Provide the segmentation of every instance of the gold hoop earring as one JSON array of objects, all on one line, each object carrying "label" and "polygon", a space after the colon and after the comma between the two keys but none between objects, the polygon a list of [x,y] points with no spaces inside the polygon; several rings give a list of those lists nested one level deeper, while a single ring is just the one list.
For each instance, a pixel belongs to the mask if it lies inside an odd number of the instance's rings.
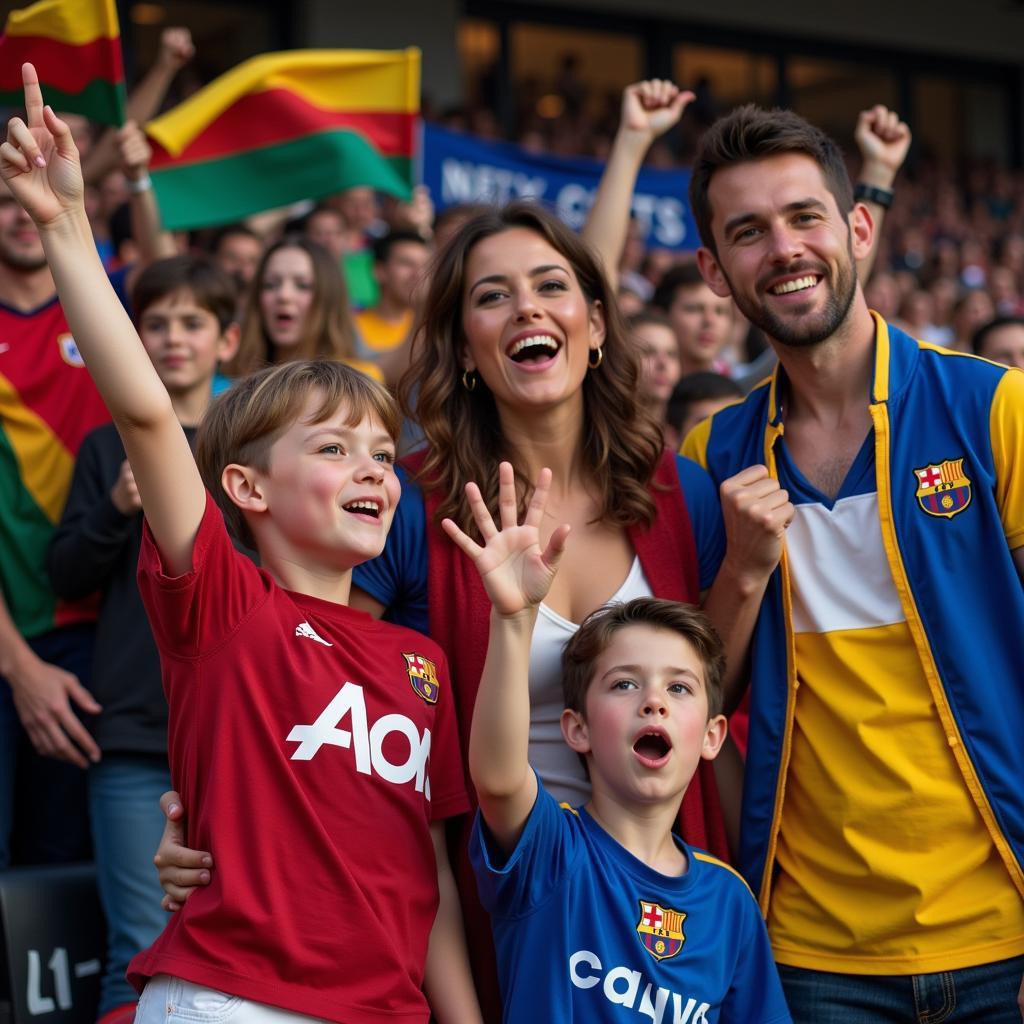
[{"label": "gold hoop earring", "polygon": [[[592,369],[596,369],[601,366],[603,359],[603,347],[599,345],[596,350],[590,350],[588,357],[588,366]],[[597,355],[596,361],[591,360],[595,351]]]},{"label": "gold hoop earring", "polygon": [[471,371],[464,369],[461,379],[462,384],[466,391],[473,392],[477,385],[477,377],[474,371],[472,376],[470,376]]}]

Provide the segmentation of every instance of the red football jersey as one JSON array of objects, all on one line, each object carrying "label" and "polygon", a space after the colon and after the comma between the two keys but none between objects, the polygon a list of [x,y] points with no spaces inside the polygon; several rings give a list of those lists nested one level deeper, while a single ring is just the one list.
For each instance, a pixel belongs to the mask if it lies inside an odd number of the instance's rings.
[{"label": "red football jersey", "polygon": [[164,684],[170,707],[169,750],[172,776],[188,810],[188,845],[211,851],[215,865],[211,885],[194,893],[151,948],[131,961],[129,978],[140,990],[147,978],[160,972],[292,1011],[351,1024],[388,1020],[426,1022],[430,1014],[421,989],[427,945],[439,898],[429,824],[468,809],[447,668],[440,648],[423,636],[340,605],[285,590],[233,548],[219,511],[209,497],[189,573],[176,579],[163,575],[158,552],[147,527],[140,555],[140,588],[161,654]]}]

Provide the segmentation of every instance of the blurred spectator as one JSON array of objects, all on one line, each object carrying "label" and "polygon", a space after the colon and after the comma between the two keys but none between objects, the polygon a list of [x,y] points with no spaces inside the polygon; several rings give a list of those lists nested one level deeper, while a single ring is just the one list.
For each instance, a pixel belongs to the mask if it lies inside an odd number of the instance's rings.
[{"label": "blurred spectator", "polygon": [[393,387],[407,366],[418,301],[426,286],[426,274],[430,256],[429,244],[417,233],[409,230],[393,232],[374,242],[374,272],[379,297],[376,305],[355,315],[355,349],[357,357],[375,363],[382,372],[385,382]]},{"label": "blurred spectator", "polygon": [[733,324],[734,310],[732,299],[716,296],[704,281],[694,263],[676,265],[665,273],[652,298],[651,304],[666,315],[675,333],[679,349],[681,372],[685,375],[711,370],[722,373],[728,372],[729,368],[720,358]]},{"label": "blurred spectator", "polygon": [[744,397],[741,388],[728,378],[713,372],[700,372],[682,377],[677,384],[669,399],[667,411],[666,443],[677,449],[689,432],[698,424],[731,403]]},{"label": "blurred spectator", "polygon": [[981,290],[972,290],[964,294],[954,305],[951,324],[953,331],[953,337],[948,347],[963,352],[972,352],[971,340],[974,333],[980,325],[993,318],[995,311],[994,305],[988,294]]},{"label": "blurred spectator", "polygon": [[1003,316],[992,320],[984,324],[976,330],[972,338],[972,351],[977,355],[1008,366],[1024,369],[1024,317],[1016,316]]},{"label": "blurred spectator", "polygon": [[217,265],[233,277],[242,291],[250,285],[256,273],[263,251],[263,242],[259,234],[243,224],[239,223],[222,228],[215,238],[212,250],[212,256]]},{"label": "blurred spectator", "polygon": [[678,342],[671,324],[661,312],[642,312],[628,318],[627,324],[640,356],[640,371],[638,390],[643,399],[644,405],[665,431],[668,401],[681,376]]}]

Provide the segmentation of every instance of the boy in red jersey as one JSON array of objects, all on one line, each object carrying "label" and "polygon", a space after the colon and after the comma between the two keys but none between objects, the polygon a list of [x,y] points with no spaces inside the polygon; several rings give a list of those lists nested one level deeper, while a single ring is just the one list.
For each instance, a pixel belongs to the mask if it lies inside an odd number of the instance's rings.
[{"label": "boy in red jersey", "polygon": [[[441,820],[467,808],[444,657],[434,644],[413,632],[373,621],[347,607],[352,567],[380,552],[400,493],[392,465],[399,415],[385,390],[337,363],[295,363],[267,370],[237,385],[212,407],[197,439],[201,478],[169,398],[103,274],[85,217],[78,157],[68,127],[43,105],[34,68],[24,65],[27,123],[13,118],[0,153],[0,172],[37,226],[74,335],[122,437],[146,515],[139,579],[161,656],[170,708],[169,747],[173,779],[193,810],[189,840],[210,850],[222,868],[211,886],[170,922],[157,943],[133,962],[129,977],[145,989],[136,1020],[149,1023],[182,1013],[191,1020],[291,1021],[315,1018],[358,1024],[388,1019],[404,1022],[479,1020],[466,962],[459,912],[444,849]],[[224,521],[261,554],[261,570],[234,551]]]}]

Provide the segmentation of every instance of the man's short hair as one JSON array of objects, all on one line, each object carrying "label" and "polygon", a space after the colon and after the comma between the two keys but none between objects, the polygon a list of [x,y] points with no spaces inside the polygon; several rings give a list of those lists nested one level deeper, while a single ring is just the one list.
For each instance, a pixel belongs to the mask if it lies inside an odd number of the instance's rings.
[{"label": "man's short hair", "polygon": [[666,313],[671,309],[679,290],[706,284],[696,264],[692,263],[679,263],[669,268],[662,276],[652,295],[650,305]]},{"label": "man's short hair", "polygon": [[610,645],[617,632],[629,626],[645,626],[678,634],[694,648],[703,667],[704,683],[707,696],[709,718],[721,712],[723,704],[722,680],[725,664],[724,646],[716,631],[702,611],[693,606],[657,598],[638,598],[630,601],[611,604],[598,609],[589,615],[565,646],[562,656],[562,680],[564,706],[585,715],[586,694],[592,681],[597,660]]},{"label": "man's short hair", "polygon": [[976,329],[971,338],[971,349],[974,354],[981,355],[988,337],[992,333],[1007,326],[1015,326],[1024,328],[1024,317],[1016,316],[1000,316],[986,322]]},{"label": "man's short hair", "polygon": [[691,207],[703,244],[717,255],[712,229],[712,212],[708,196],[710,181],[717,171],[735,165],[782,154],[800,154],[808,156],[818,164],[828,189],[832,194],[842,215],[847,216],[854,206],[853,191],[846,166],[838,146],[822,131],[792,111],[778,108],[767,110],[748,103],[714,122],[701,139],[691,177],[689,190]]},{"label": "man's short hair", "polygon": [[692,407],[697,402],[718,399],[742,399],[743,392],[739,385],[731,379],[714,371],[700,371],[683,377],[678,382],[668,400],[666,412],[666,422],[679,433]]},{"label": "man's short hair", "polygon": [[368,417],[376,418],[396,443],[401,429],[401,414],[388,390],[359,371],[335,361],[294,361],[259,371],[241,379],[212,402],[199,427],[196,440],[196,459],[204,484],[220,508],[230,533],[247,547],[255,547],[255,541],[241,510],[230,499],[220,483],[224,468],[233,463],[265,471],[269,468],[270,450],[276,439],[300,417],[312,392],[321,398],[310,422],[321,423],[343,406],[349,410],[348,426],[355,426]]},{"label": "man's short hair", "polygon": [[251,238],[263,245],[263,239],[260,234],[245,224],[240,222],[228,225],[218,230],[213,239],[210,248],[214,254],[218,253],[225,240],[237,236]]},{"label": "man's short hair", "polygon": [[206,256],[186,254],[155,261],[140,272],[132,290],[131,300],[134,318],[138,321],[149,307],[170,294],[187,289],[197,305],[215,315],[222,333],[235,320],[238,298],[238,290],[234,279]]},{"label": "man's short hair", "polygon": [[416,244],[426,249],[429,245],[419,234],[411,230],[394,230],[375,240],[372,245],[374,262],[380,264],[386,263],[394,246],[403,243],[411,243]]}]

